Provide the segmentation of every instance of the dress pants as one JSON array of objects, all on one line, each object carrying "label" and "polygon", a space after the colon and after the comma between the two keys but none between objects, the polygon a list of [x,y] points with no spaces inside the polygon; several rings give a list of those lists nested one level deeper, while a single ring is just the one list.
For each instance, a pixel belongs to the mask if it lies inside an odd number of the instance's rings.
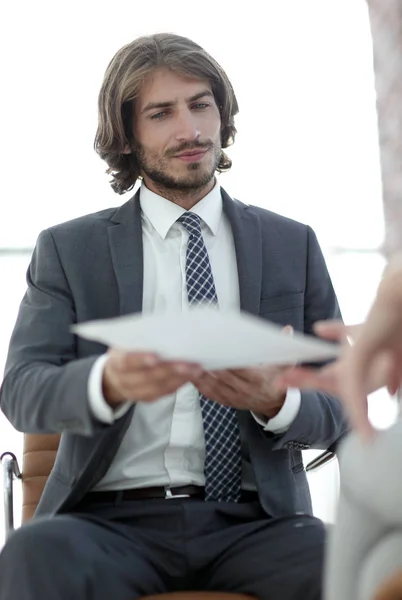
[{"label": "dress pants", "polygon": [[124,501],[111,504],[95,503],[78,506],[74,512],[47,518],[36,518],[13,533],[0,554],[0,600],[133,600],[145,595],[184,590],[207,590],[246,593],[264,600],[319,600],[321,596],[325,527],[321,521],[309,515],[299,514],[282,518],[269,518],[257,502],[230,504],[185,498]]}]

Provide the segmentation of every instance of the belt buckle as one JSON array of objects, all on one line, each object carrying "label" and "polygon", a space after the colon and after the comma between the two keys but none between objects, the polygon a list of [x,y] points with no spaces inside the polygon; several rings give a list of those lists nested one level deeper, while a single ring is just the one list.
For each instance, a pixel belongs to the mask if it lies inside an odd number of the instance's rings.
[{"label": "belt buckle", "polygon": [[167,486],[165,486],[165,499],[170,500],[168,499],[187,498],[191,496],[188,494],[172,494],[171,489]]}]

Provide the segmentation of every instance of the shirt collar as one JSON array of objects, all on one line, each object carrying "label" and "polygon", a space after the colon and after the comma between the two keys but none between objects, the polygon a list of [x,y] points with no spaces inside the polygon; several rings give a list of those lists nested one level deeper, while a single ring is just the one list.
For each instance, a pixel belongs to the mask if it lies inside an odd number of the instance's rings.
[{"label": "shirt collar", "polygon": [[[155,193],[148,189],[143,182],[140,189],[140,201],[141,209],[152,225],[162,238],[165,239],[171,227],[184,212],[187,212],[183,208]],[[190,211],[196,213],[209,228],[214,236],[217,234],[222,214],[222,199],[220,186],[216,183],[213,189],[192,208]]]}]

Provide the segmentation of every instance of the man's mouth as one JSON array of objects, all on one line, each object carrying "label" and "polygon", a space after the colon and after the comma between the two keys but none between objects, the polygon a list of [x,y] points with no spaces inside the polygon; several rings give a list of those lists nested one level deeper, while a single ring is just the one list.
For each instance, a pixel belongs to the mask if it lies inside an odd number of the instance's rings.
[{"label": "man's mouth", "polygon": [[205,155],[208,150],[208,148],[200,148],[189,151],[186,151],[175,155],[175,158],[178,158],[185,161],[200,160]]}]

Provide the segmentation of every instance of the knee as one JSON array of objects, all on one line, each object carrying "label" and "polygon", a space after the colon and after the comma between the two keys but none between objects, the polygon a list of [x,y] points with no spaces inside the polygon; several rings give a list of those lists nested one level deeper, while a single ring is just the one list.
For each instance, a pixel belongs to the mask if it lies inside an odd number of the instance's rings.
[{"label": "knee", "polygon": [[323,596],[323,558],[321,557],[315,561],[307,575],[305,583],[303,580],[302,586],[305,586],[305,593],[302,592],[298,597],[303,598],[311,598],[311,600],[320,600]]},{"label": "knee", "polygon": [[57,546],[67,541],[66,528],[68,518],[61,517],[51,519],[35,520],[17,529],[11,534],[4,547],[0,555],[0,564],[6,561],[8,565],[18,565],[22,560],[31,562],[37,557],[44,558],[49,553],[54,553]]},{"label": "knee", "polygon": [[264,573],[260,587],[255,595],[263,600],[286,599],[320,600],[323,596],[323,578],[325,539],[326,533],[325,526],[320,521],[309,518],[295,520],[294,526],[289,533],[287,550],[282,556],[280,562],[276,562],[270,570],[268,576]]},{"label": "knee", "polygon": [[321,561],[309,561],[300,566],[290,565],[289,567],[284,565],[282,571],[273,577],[254,582],[250,588],[245,591],[261,600],[294,600],[298,599],[309,600],[321,600],[323,597],[323,573]]},{"label": "knee", "polygon": [[295,574],[295,589],[296,591],[295,598],[302,598],[306,600],[320,600],[323,596],[323,576],[324,564],[323,555],[322,554],[311,557],[311,558],[300,565],[301,568]]},{"label": "knee", "polygon": [[[321,522],[317,520],[313,529],[310,530],[310,535],[305,535],[303,541],[300,542],[300,547],[299,556],[294,558],[295,562],[294,569],[295,587],[297,591],[295,597],[311,600],[320,600],[323,596],[323,582],[324,564],[325,548],[327,533],[325,525]],[[292,577],[292,571],[290,568],[288,576]]]}]

